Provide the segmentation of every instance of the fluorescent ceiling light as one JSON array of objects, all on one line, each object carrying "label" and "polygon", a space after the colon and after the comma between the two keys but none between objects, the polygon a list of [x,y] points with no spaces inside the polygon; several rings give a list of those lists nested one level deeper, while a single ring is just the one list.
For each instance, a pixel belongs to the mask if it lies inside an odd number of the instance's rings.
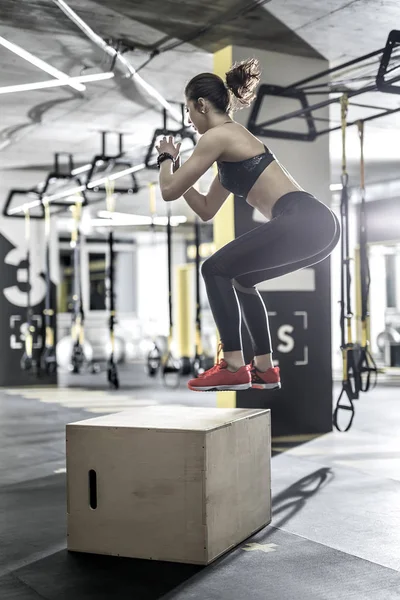
[{"label": "fluorescent ceiling light", "polygon": [[72,82],[91,82],[112,79],[115,73],[109,72],[106,73],[101,73],[84,76],[74,77],[65,77],[62,79],[55,79],[48,81],[16,85],[0,87],[0,94],[4,94],[22,92],[65,86],[70,86]]},{"label": "fluorescent ceiling light", "polygon": [[25,210],[30,210],[37,207],[41,206],[42,202],[40,200],[36,200],[36,201],[31,202],[14,208],[9,210],[9,215],[17,214],[23,212],[27,211]]},{"label": "fluorescent ceiling light", "polygon": [[[187,217],[183,216],[171,216],[170,221],[171,221],[171,225],[174,226],[187,222]],[[166,226],[168,222],[168,217],[155,217],[154,219],[154,223],[155,225],[159,225]]]},{"label": "fluorescent ceiling light", "polygon": [[87,164],[73,170],[71,173],[74,176],[84,173],[90,170],[91,166],[92,166],[91,163],[87,163]]},{"label": "fluorescent ceiling light", "polygon": [[[98,228],[105,227],[103,228],[112,227],[119,227],[142,226],[147,226],[151,225],[151,219],[144,217],[141,219],[133,219],[121,221],[117,221],[113,219],[92,219],[91,222],[92,227],[96,227]],[[175,227],[180,224],[171,217],[171,226]],[[167,225],[166,221],[164,225]]]},{"label": "fluorescent ceiling light", "polygon": [[72,197],[77,194],[81,192],[86,190],[86,185],[82,185],[75,188],[73,188],[69,189],[50,196],[44,196],[43,199],[46,199],[49,203],[53,201],[65,198]]},{"label": "fluorescent ceiling light", "polygon": [[[42,70],[51,75],[57,79],[65,79],[69,76],[62,72],[45,62],[13,43],[0,36],[0,45],[1,45],[22,58]],[[67,85],[69,85],[78,91],[85,91],[86,87],[80,83],[73,83],[73,82]]]},{"label": "fluorescent ceiling light", "polygon": [[86,186],[90,189],[97,187],[108,181],[114,181],[129,174],[145,169],[145,165],[146,164],[142,163],[137,165],[118,172],[113,174],[91,182]]},{"label": "fluorescent ceiling light", "polygon": [[[151,224],[151,217],[128,214],[122,219],[116,219],[111,217],[111,214],[107,213],[108,217],[103,216],[98,219],[92,219],[90,223],[94,226],[102,227],[117,226],[122,226],[147,225]],[[105,213],[108,211],[100,211]]]},{"label": "fluorescent ceiling light", "polygon": [[[150,225],[154,222],[155,225],[159,225],[166,226],[168,222],[168,217],[156,217],[153,219],[147,216],[135,215],[131,213],[126,213],[103,211],[99,211],[98,214],[99,219],[92,220],[92,224],[95,222],[100,224],[100,226],[105,226],[114,225],[118,226],[141,225]],[[174,226],[187,222],[187,217],[178,215],[176,216],[171,216],[171,225]]]}]

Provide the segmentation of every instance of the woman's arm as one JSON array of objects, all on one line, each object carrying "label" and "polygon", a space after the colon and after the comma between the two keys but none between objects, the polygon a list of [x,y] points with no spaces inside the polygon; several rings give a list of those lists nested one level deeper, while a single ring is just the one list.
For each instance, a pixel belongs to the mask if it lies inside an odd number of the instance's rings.
[{"label": "woman's arm", "polygon": [[[162,196],[165,201],[173,201],[186,194],[190,189],[212,165],[219,157],[223,149],[222,144],[222,140],[218,132],[211,130],[202,136],[189,159],[173,174],[172,161],[166,160],[160,164],[160,187]],[[190,197],[192,200],[195,196],[190,190]]]},{"label": "woman's arm", "polygon": [[187,203],[198,216],[204,221],[210,221],[217,213],[229,195],[231,193],[223,187],[216,176],[206,196],[200,193],[193,187],[188,190],[183,196]]},{"label": "woman's arm", "polygon": [[185,200],[191,209],[199,216],[202,221],[207,221],[209,217],[208,217],[206,201],[206,196],[202,194],[192,186],[183,196]]}]

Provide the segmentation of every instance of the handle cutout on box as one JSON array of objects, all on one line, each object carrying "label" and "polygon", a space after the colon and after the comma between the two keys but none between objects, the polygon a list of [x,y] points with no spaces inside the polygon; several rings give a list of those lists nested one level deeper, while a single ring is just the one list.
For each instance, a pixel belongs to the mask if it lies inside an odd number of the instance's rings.
[{"label": "handle cutout on box", "polygon": [[96,471],[92,469],[92,470],[89,471],[89,502],[90,506],[93,510],[97,508],[97,475]]}]

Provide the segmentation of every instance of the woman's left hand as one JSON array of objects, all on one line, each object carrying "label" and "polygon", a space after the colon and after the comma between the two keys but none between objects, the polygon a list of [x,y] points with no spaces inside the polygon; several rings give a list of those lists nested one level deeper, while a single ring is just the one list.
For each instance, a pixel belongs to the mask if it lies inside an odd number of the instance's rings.
[{"label": "woman's left hand", "polygon": [[179,155],[181,143],[175,144],[172,136],[167,137],[163,137],[156,149],[158,152],[160,154],[165,152],[170,154],[174,157],[174,161]]}]

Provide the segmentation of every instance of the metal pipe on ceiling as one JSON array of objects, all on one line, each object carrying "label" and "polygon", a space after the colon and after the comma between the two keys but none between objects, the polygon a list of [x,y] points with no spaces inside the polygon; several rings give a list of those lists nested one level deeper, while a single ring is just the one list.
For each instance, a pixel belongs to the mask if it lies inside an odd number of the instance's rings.
[{"label": "metal pipe on ceiling", "polygon": [[52,0],[72,22],[95,44],[111,57],[119,62],[129,72],[129,77],[133,79],[144,89],[146,93],[157,101],[162,107],[166,109],[173,119],[180,123],[182,117],[165,98],[152,86],[143,79],[136,71],[129,61],[124,58],[120,53],[107,43],[86,24],[69,6],[64,0]]}]

